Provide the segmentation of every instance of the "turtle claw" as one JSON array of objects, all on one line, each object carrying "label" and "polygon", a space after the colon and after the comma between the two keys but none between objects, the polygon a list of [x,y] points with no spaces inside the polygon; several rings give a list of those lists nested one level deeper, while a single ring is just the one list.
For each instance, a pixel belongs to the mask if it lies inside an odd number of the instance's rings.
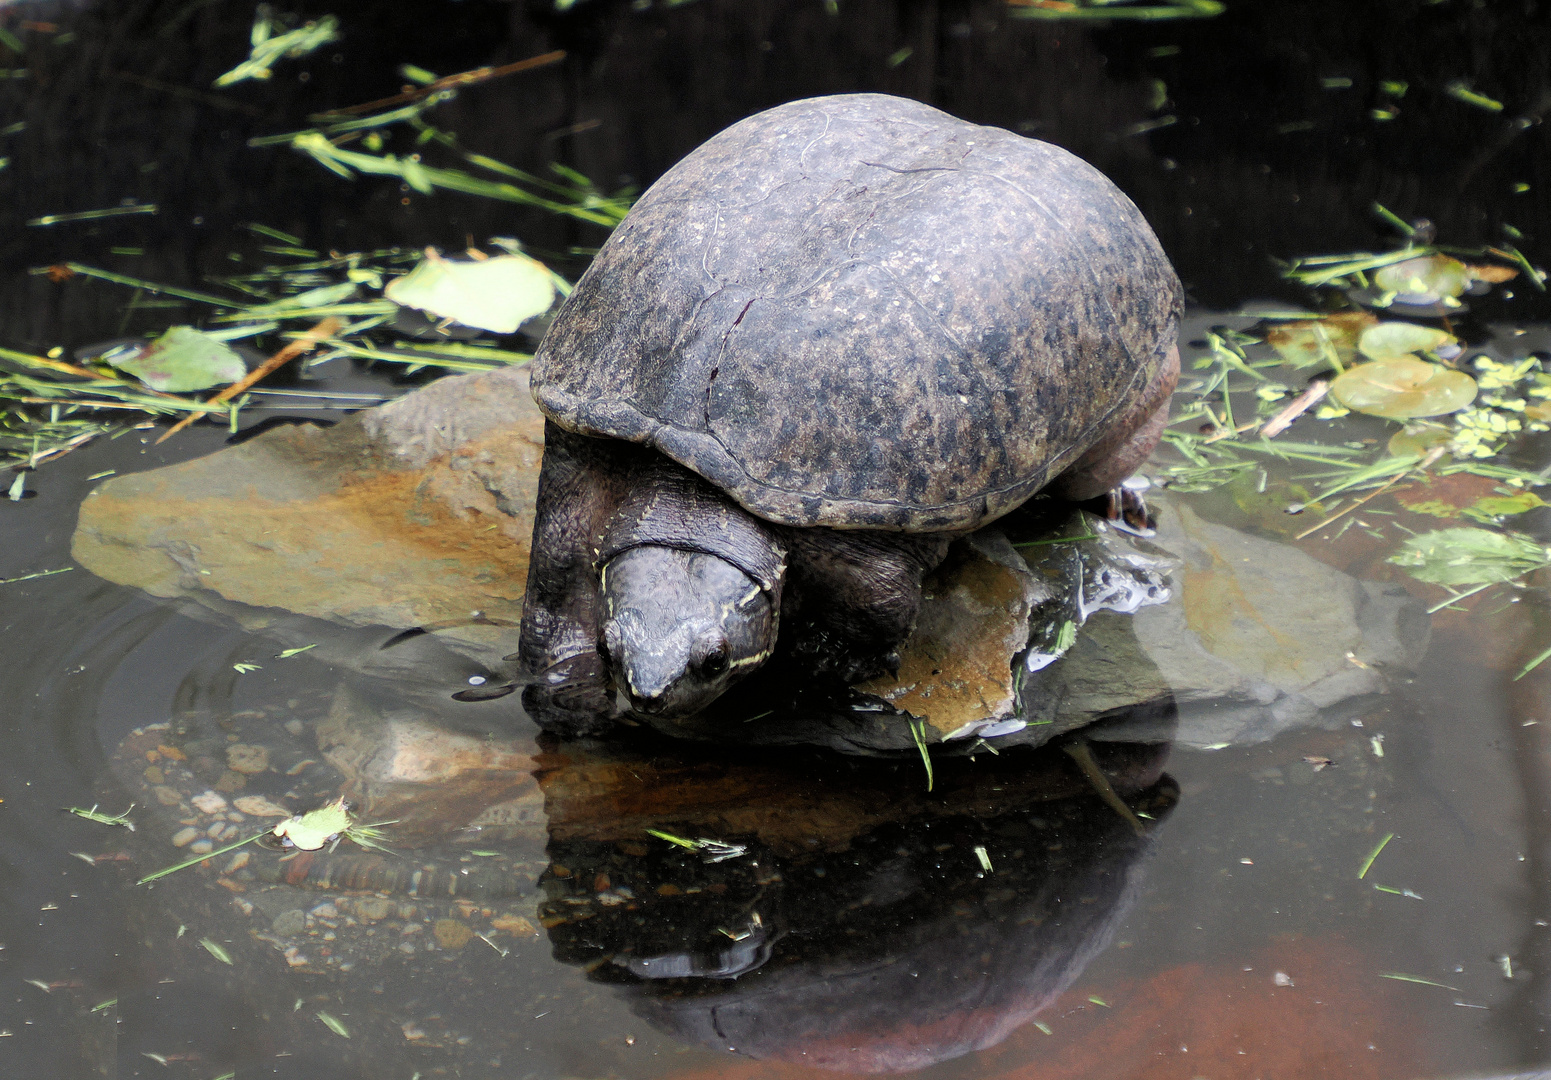
[{"label": "turtle claw", "polygon": [[1142,493],[1151,485],[1145,478],[1137,476],[1130,478],[1104,496],[1103,516],[1114,528],[1141,537],[1151,537],[1156,534],[1157,522],[1156,514],[1149,508]]}]

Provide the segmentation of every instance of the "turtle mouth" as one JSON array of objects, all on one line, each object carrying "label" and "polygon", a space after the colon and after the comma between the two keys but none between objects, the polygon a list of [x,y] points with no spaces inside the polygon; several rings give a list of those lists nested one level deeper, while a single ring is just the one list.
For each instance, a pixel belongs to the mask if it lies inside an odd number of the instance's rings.
[{"label": "turtle mouth", "polygon": [[630,711],[644,717],[671,720],[690,716],[703,710],[720,695],[716,692],[707,693],[685,692],[681,688],[671,684],[655,694],[642,693],[630,687],[626,680],[623,695],[628,702]]}]

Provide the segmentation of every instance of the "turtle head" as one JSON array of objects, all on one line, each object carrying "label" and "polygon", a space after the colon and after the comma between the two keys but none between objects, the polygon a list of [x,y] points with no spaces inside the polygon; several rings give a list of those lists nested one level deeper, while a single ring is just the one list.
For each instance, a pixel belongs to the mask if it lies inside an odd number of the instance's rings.
[{"label": "turtle head", "polygon": [[771,653],[777,637],[778,616],[767,591],[736,566],[718,556],[650,544],[631,548],[608,560],[601,573],[602,624],[600,638],[618,687],[627,695],[634,711],[662,718],[684,717],[705,708],[733,683],[757,668]]}]

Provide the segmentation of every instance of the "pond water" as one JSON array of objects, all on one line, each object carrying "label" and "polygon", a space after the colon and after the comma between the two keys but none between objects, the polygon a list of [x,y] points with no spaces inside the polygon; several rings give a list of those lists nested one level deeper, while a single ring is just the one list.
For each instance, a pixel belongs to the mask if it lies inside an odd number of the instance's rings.
[{"label": "pond water", "polygon": [[[1309,377],[1233,334],[1265,337],[1260,314],[1319,303],[1271,260],[1395,247],[1375,201],[1460,248],[1509,245],[1546,259],[1551,28],[1537,4],[1249,2],[1198,20],[1019,20],[1001,2],[688,3],[332,5],[341,38],[261,79],[212,88],[250,49],[250,9],[170,0],[132,5],[0,4],[9,77],[0,84],[0,180],[12,226],[0,242],[0,347],[42,356],[201,318],[198,301],[90,277],[32,272],[67,262],[187,291],[309,251],[444,248],[511,234],[572,280],[607,232],[576,217],[363,175],[346,181],[286,147],[247,140],[309,128],[312,114],[398,93],[403,62],[443,75],[565,50],[564,59],[466,89],[427,118],[471,150],[536,173],[559,161],[608,191],[645,184],[723,125],[782,100],[853,89],[893,92],[1068,146],[1115,178],[1152,221],[1191,294],[1175,435],[1147,467],[1171,573],[1168,604],[1094,615],[1036,685],[1069,716],[1102,719],[1067,746],[934,756],[931,783],[916,750],[706,746],[647,738],[542,740],[513,695],[457,702],[452,693],[506,684],[516,635],[496,595],[402,600],[401,579],[460,573],[453,560],[403,563],[330,488],[324,464],[286,473],[282,418],[321,420],[345,443],[344,409],[427,382],[335,360],[279,385],[319,397],[261,399],[226,427],[199,423],[163,445],[150,425],[99,438],[38,466],[0,507],[0,866],[0,1060],[6,1075],[34,1077],[789,1077],[904,1070],[944,1077],[1425,1077],[1539,1075],[1551,1057],[1551,663],[1531,666],[1551,643],[1543,580],[1551,512],[1520,498],[1551,460],[1543,432],[1496,437],[1483,457],[1439,456],[1380,493],[1328,489],[1384,455],[1399,423],[1355,414],[1299,419],[1281,457],[1214,435],[1283,407]],[[1522,272],[1449,314],[1465,371],[1551,354],[1551,307]],[[1388,559],[1418,535],[1461,525],[1530,539],[1527,563],[1458,600]],[[297,855],[248,845],[144,886],[142,876],[241,839],[345,792],[381,826],[388,853],[352,844]],[[150,211],[28,227],[35,218],[126,205]],[[128,808],[134,830],[64,812]],[[1530,370],[1496,397],[1537,400]],[[413,131],[394,128],[386,149],[415,153]]]}]

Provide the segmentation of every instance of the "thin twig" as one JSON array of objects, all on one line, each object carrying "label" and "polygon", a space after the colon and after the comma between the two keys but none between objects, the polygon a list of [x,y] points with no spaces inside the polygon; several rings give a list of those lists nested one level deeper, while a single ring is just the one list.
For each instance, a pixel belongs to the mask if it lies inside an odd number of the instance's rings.
[{"label": "thin twig", "polygon": [[329,118],[356,115],[418,100],[444,89],[465,86],[559,62],[567,56],[563,49],[550,52],[499,67],[483,67],[444,77],[424,86],[382,99],[357,105],[330,110],[314,118],[326,122]]},{"label": "thin twig", "polygon": [[1264,425],[1260,433],[1263,438],[1272,438],[1284,431],[1300,416],[1328,394],[1329,381],[1321,379],[1313,382],[1296,398]]},{"label": "thin twig", "polygon": [[1386,491],[1401,480],[1415,471],[1424,470],[1437,461],[1446,451],[1446,446],[1435,446],[1425,456],[1410,469],[1397,474],[1378,488],[1336,513],[1315,525],[1294,536],[1294,540],[1301,540],[1347,514]]},{"label": "thin twig", "polygon": [[[289,361],[309,351],[321,340],[332,337],[344,325],[341,320],[332,316],[326,318],[291,342],[243,378],[207,400],[205,404],[217,404],[228,400],[242,393],[259,381]],[[155,441],[158,445],[191,424],[197,417],[190,415],[173,426]]]}]

